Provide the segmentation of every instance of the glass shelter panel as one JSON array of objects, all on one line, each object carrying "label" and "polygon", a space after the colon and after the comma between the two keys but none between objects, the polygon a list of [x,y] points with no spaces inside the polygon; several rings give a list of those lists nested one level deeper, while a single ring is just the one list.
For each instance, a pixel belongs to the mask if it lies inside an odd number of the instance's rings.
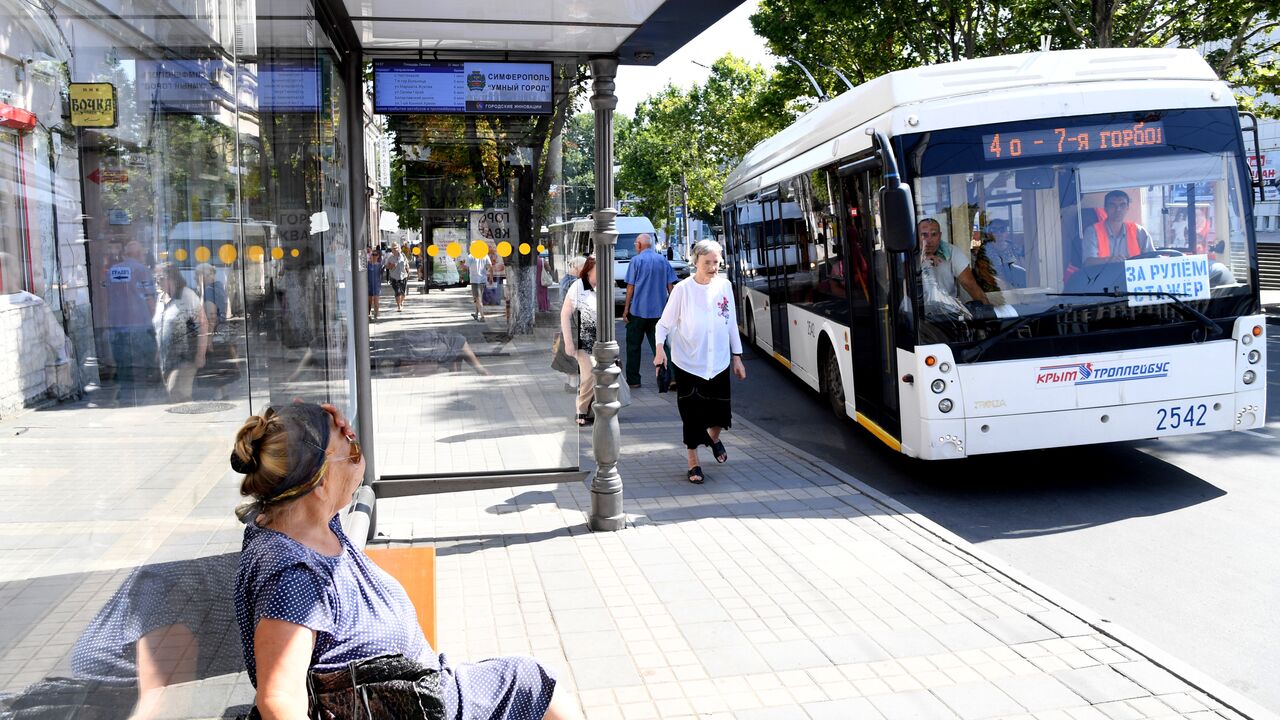
[{"label": "glass shelter panel", "polygon": [[[303,0],[246,3],[223,0],[181,5],[108,2],[87,16],[78,5],[0,1],[7,50],[0,58],[0,435],[0,482],[8,493],[0,535],[0,697],[0,717],[15,703],[41,706],[61,717],[86,704],[114,717],[199,717],[243,714],[251,701],[231,599],[243,527],[234,515],[241,479],[228,468],[228,449],[246,415],[296,398],[333,403],[353,415],[351,248],[347,96],[338,52]],[[114,105],[104,120],[62,110],[78,83],[106,84]],[[142,679],[160,677],[167,688],[148,691]]]}]

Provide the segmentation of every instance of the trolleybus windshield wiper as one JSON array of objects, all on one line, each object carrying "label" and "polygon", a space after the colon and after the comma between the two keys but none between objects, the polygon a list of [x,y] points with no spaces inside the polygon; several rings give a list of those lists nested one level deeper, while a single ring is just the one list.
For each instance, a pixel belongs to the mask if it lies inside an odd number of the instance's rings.
[{"label": "trolleybus windshield wiper", "polygon": [[1217,323],[1182,299],[1185,295],[1166,291],[1154,290],[1142,292],[1117,291],[1093,292],[1053,293],[1049,296],[1074,296],[1078,297],[1095,296],[1122,298],[1155,296],[1169,299],[1184,317],[1197,321],[1204,327],[1206,334],[1206,339],[1220,337],[1224,332]]}]

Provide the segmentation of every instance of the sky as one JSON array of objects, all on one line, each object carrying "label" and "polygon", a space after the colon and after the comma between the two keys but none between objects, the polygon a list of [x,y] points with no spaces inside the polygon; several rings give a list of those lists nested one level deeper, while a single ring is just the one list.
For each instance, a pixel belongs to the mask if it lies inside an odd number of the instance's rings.
[{"label": "sky", "polygon": [[759,0],[748,0],[702,33],[666,60],[654,67],[620,66],[616,80],[616,94],[619,100],[617,111],[632,117],[639,102],[658,91],[668,82],[684,88],[705,81],[710,71],[692,61],[708,66],[729,51],[751,63],[759,63],[771,68],[778,60],[767,51],[763,38],[755,35],[748,18],[754,12]]}]

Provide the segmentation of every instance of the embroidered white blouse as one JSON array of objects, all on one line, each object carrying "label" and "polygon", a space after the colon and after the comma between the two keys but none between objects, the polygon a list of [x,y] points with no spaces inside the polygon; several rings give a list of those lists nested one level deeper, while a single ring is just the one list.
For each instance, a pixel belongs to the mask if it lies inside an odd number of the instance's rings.
[{"label": "embroidered white blouse", "polygon": [[711,379],[726,369],[731,361],[731,355],[742,353],[742,344],[737,324],[736,307],[732,285],[725,278],[715,277],[706,285],[699,284],[693,275],[675,285],[656,327],[656,340],[660,345],[669,339],[671,343],[671,359],[681,370],[706,379]]}]

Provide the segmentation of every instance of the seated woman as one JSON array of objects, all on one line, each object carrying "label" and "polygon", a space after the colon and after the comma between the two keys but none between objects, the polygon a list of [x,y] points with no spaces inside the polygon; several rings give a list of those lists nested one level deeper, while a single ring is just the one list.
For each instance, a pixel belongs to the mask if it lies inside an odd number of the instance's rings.
[{"label": "seated woman", "polygon": [[437,656],[424,637],[411,602],[402,586],[353,546],[342,530],[338,512],[349,504],[362,479],[365,463],[351,428],[335,407],[301,403],[267,410],[247,420],[238,433],[230,461],[234,470],[245,475],[241,491],[255,500],[237,512],[247,519],[235,590],[235,606],[247,672],[256,689],[256,710],[266,719],[308,717],[308,674],[342,669],[351,661],[395,653],[440,673],[442,701],[448,720],[554,720],[580,717],[555,691],[556,678],[531,657],[508,656],[471,664],[450,664],[444,655]]}]

